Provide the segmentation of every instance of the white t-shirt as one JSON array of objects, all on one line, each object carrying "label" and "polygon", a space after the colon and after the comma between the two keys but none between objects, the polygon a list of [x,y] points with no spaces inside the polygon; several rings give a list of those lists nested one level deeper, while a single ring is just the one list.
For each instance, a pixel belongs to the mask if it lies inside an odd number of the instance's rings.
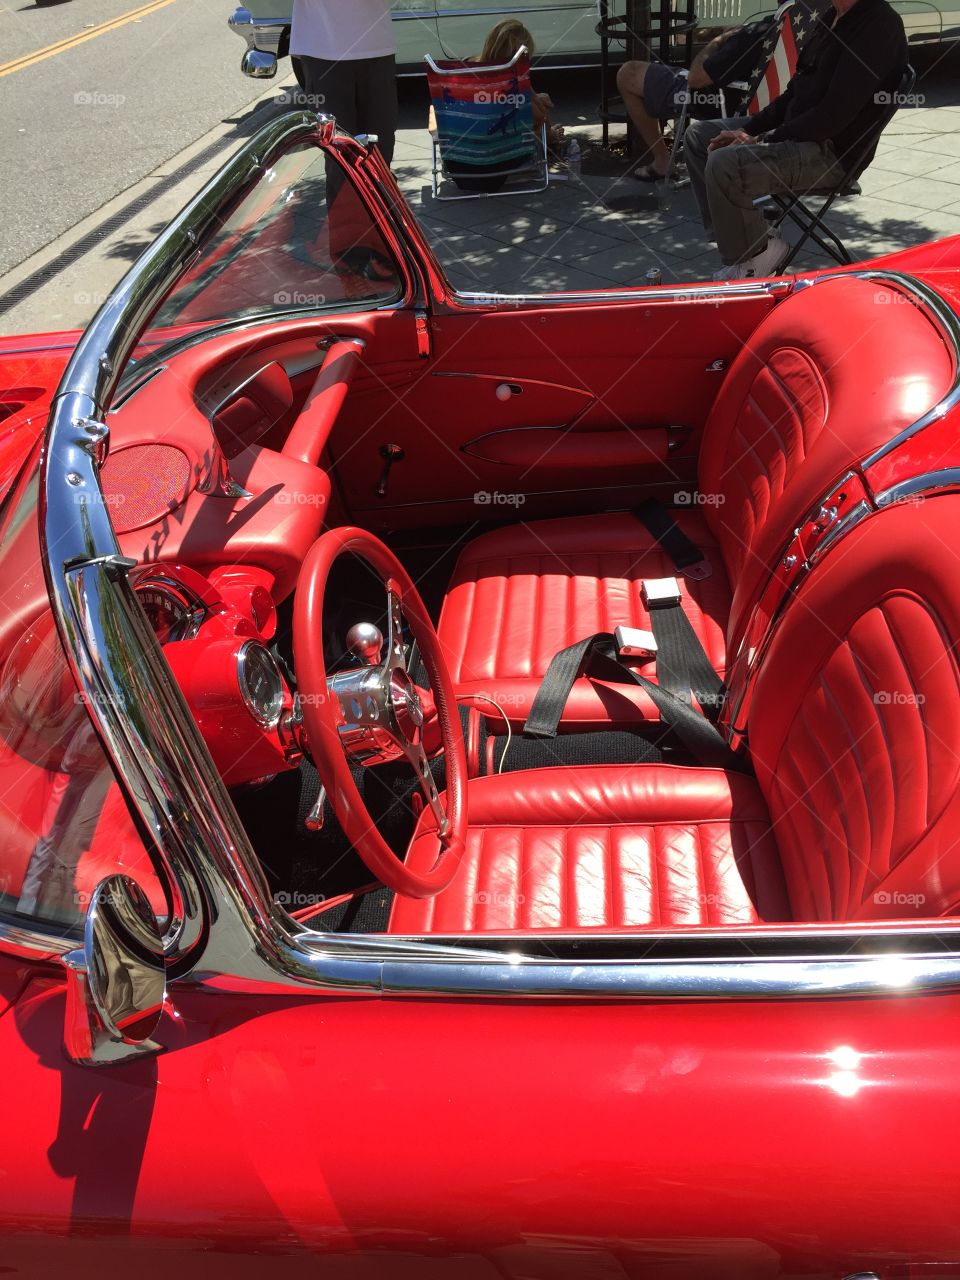
[{"label": "white t-shirt", "polygon": [[292,54],[339,61],[381,57],[396,54],[396,44],[391,16],[390,0],[294,0],[290,48]]}]

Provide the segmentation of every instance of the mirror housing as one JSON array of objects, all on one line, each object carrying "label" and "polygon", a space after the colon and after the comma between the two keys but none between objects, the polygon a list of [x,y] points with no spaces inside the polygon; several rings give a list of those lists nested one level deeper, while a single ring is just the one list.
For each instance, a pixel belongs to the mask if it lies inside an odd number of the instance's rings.
[{"label": "mirror housing", "polygon": [[62,956],[67,976],[64,1042],[67,1055],[78,1064],[99,1066],[123,1062],[162,1050],[152,1039],[162,1015],[166,986],[162,934],[143,888],[126,875],[112,875],[99,883],[91,898],[84,929],[84,947]]}]

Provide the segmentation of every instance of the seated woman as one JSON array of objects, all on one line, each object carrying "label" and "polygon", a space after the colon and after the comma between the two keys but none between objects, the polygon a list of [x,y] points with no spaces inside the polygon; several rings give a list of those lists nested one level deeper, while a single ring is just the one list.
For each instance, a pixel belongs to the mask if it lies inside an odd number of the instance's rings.
[{"label": "seated woman", "polygon": [[[500,66],[510,62],[522,46],[526,47],[528,55],[532,58],[535,49],[534,38],[528,29],[517,19],[507,19],[496,24],[489,32],[480,53],[464,60],[479,66]],[[557,156],[563,139],[564,128],[550,123],[550,111],[555,107],[549,95],[532,90],[533,127],[537,133],[546,125],[548,149]],[[482,174],[482,166],[471,166],[469,174],[459,175],[455,173],[455,164],[447,164],[450,175],[457,186],[470,191],[495,191],[504,185],[509,175],[504,173]],[[430,107],[428,126],[431,133],[436,133],[436,118],[433,106]]]}]

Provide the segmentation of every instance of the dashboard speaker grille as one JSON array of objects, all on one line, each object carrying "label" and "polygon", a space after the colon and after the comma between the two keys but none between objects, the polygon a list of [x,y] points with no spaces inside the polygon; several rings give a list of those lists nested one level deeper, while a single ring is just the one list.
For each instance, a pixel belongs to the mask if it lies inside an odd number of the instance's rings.
[{"label": "dashboard speaker grille", "polygon": [[101,482],[115,531],[124,533],[155,522],[181,505],[186,499],[191,476],[191,465],[187,456],[179,447],[163,444],[138,444],[125,447],[109,454],[101,473]]}]

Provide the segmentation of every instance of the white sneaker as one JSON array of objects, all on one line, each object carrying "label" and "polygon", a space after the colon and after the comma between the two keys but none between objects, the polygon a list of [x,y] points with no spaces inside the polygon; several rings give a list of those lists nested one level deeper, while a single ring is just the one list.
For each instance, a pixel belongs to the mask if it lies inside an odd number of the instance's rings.
[{"label": "white sneaker", "polygon": [[743,262],[722,268],[712,277],[718,281],[763,278],[775,275],[790,251],[790,245],[779,236],[771,236],[764,250]]}]

